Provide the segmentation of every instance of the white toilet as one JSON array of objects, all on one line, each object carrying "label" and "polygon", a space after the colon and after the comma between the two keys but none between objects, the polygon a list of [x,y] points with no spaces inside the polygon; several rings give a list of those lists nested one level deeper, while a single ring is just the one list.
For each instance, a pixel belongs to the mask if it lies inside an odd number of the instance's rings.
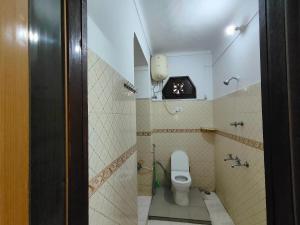
[{"label": "white toilet", "polygon": [[172,189],[175,203],[181,206],[187,206],[189,203],[189,195],[190,187],[192,182],[191,177],[189,171],[189,159],[186,153],[183,151],[178,150],[178,151],[173,152],[171,156],[171,175]]}]

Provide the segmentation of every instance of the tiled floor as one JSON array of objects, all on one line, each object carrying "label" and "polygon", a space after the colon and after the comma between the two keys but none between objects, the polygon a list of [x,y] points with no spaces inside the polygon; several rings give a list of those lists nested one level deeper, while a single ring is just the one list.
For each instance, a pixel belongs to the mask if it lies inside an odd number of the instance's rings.
[{"label": "tiled floor", "polygon": [[138,204],[138,225],[147,225],[148,215],[149,210],[151,202],[151,196],[138,196],[137,202]]},{"label": "tiled floor", "polygon": [[[207,195],[203,194],[203,197],[209,212],[211,218],[212,224],[213,225],[234,225],[233,221],[232,220],[223,206],[219,199],[215,193],[211,193],[211,195]],[[188,223],[180,223],[165,221],[158,221],[152,220],[147,222],[148,211],[150,206],[151,201],[151,197],[145,196],[139,196],[138,198],[139,216],[139,225],[192,225]]]},{"label": "tiled floor", "polygon": [[165,221],[171,220],[175,222],[188,223],[207,224],[211,224],[210,216],[207,208],[201,193],[198,188],[192,188],[189,193],[190,202],[188,206],[180,206],[175,203],[174,200],[172,191],[169,188],[161,187],[156,189],[156,194],[153,196],[149,212],[149,218],[153,220],[167,220]]},{"label": "tiled floor", "polygon": [[212,195],[207,195],[203,194],[204,200],[209,212],[211,218],[212,224],[213,225],[234,225],[234,223],[221,202],[218,197],[213,191],[211,194]]}]

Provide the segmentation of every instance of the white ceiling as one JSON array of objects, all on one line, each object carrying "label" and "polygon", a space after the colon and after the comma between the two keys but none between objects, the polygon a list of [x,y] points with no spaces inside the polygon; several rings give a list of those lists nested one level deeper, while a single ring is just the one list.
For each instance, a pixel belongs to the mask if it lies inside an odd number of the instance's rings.
[{"label": "white ceiling", "polygon": [[145,22],[145,26],[148,31],[152,48],[154,53],[188,52],[193,51],[212,50],[220,41],[220,35],[224,35],[224,30],[225,28],[231,20],[235,12],[241,4],[243,4],[244,0],[138,0],[141,10],[140,14],[144,17]]}]

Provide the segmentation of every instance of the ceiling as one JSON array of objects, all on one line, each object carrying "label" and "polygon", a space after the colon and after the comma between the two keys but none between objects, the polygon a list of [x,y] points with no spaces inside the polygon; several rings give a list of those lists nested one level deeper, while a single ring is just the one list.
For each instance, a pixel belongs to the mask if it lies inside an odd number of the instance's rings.
[{"label": "ceiling", "polygon": [[184,52],[193,51],[212,50],[220,40],[220,35],[224,35],[224,29],[230,21],[236,10],[245,0],[139,0],[140,9],[145,21],[145,26],[148,31],[153,52],[158,53]]}]

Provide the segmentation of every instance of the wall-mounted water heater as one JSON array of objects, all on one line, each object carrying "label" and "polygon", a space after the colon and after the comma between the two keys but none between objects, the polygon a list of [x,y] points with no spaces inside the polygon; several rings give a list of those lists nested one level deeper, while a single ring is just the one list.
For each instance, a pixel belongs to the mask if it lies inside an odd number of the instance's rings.
[{"label": "wall-mounted water heater", "polygon": [[167,56],[160,54],[156,55],[151,58],[151,71],[152,79],[155,81],[161,81],[167,78],[168,76],[168,69]]}]

